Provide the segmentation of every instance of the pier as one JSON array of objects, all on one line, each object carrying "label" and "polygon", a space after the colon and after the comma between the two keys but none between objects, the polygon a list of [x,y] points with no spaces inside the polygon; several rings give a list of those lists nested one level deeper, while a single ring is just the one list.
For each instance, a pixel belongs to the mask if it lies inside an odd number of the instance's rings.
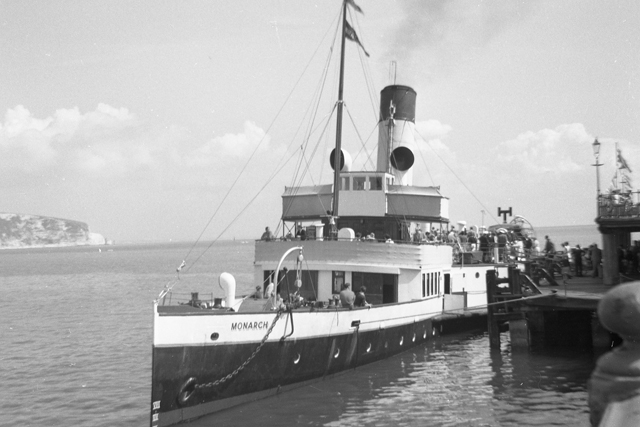
[{"label": "pier", "polygon": [[491,348],[500,348],[500,333],[504,324],[508,324],[512,349],[527,349],[538,346],[575,346],[609,348],[616,338],[600,324],[596,315],[599,302],[611,287],[604,284],[602,279],[589,277],[575,277],[556,280],[557,285],[545,284],[538,285],[529,281],[528,276],[514,266],[509,271],[509,277],[498,278],[491,271],[487,275],[487,296],[489,305],[487,318]]}]

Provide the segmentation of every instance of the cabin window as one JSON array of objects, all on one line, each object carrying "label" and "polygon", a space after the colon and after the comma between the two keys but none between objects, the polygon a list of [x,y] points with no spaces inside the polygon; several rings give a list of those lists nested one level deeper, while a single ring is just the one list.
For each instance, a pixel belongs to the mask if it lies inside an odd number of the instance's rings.
[{"label": "cabin window", "polygon": [[391,274],[370,273],[358,272],[352,272],[352,291],[357,292],[361,286],[366,286],[366,300],[374,305],[392,303],[397,302],[397,275]]},{"label": "cabin window", "polygon": [[353,177],[353,190],[356,191],[364,191],[365,189],[366,177]]},{"label": "cabin window", "polygon": [[370,189],[374,191],[378,191],[382,190],[382,179],[381,177],[377,177],[373,176],[375,177],[369,177]]},{"label": "cabin window", "polygon": [[452,293],[451,288],[451,283],[450,274],[445,274],[444,277],[444,293],[446,294],[450,294]]},{"label": "cabin window", "polygon": [[332,287],[333,293],[338,293],[342,290],[342,286],[345,282],[345,272],[343,271],[333,271],[332,274],[332,283],[333,283]]},{"label": "cabin window", "polygon": [[340,190],[347,191],[351,190],[350,189],[350,177],[342,177],[341,180],[341,186]]},{"label": "cabin window", "polygon": [[[290,270],[286,272],[283,270],[279,273],[278,278],[279,284],[277,288],[278,294],[286,301],[288,301],[288,294],[298,292],[298,294],[306,300],[317,300],[318,278],[318,271],[310,270],[303,271],[300,278],[301,278],[302,285],[299,290],[295,284],[297,274],[296,271]],[[273,270],[264,271],[263,292],[263,296],[266,297],[266,289],[269,283],[274,283],[275,278]]]},{"label": "cabin window", "polygon": [[431,290],[430,295],[434,295],[435,293],[435,273],[430,273],[431,279]]},{"label": "cabin window", "polygon": [[422,276],[422,297],[426,297],[426,274],[423,273]]}]

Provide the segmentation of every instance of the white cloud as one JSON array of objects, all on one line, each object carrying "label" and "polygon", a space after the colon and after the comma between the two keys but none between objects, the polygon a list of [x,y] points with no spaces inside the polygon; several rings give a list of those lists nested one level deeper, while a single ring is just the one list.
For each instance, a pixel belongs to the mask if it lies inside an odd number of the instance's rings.
[{"label": "white cloud", "polygon": [[4,122],[0,123],[0,173],[4,178],[4,185],[39,185],[61,179],[71,182],[75,180],[91,181],[122,179],[129,179],[137,183],[143,180],[162,180],[165,184],[171,180],[171,187],[198,185],[218,185],[221,178],[237,171],[237,165],[243,165],[257,147],[257,159],[264,161],[266,156],[275,156],[283,154],[270,146],[270,137],[253,122],[246,121],[242,132],[215,138],[200,144],[191,140],[188,130],[175,127],[151,128],[138,120],[127,108],[117,108],[100,103],[95,110],[83,113],[77,108],[59,109],[52,116],[42,119],[36,118],[22,105],[7,111]]},{"label": "white cloud", "polygon": [[261,153],[269,150],[270,137],[260,128],[250,121],[245,121],[243,132],[236,134],[226,134],[221,137],[213,138],[185,157],[186,164],[190,166],[207,166],[215,163],[227,161],[230,158],[244,163],[257,148]]},{"label": "white cloud", "polygon": [[448,136],[452,129],[450,125],[444,124],[437,120],[431,119],[424,121],[416,122],[415,127],[416,131],[421,138],[427,141],[433,139],[440,139],[444,138]]},{"label": "white cloud", "polygon": [[562,124],[554,129],[544,129],[537,131],[530,131],[522,133],[515,138],[501,143],[493,151],[493,156],[496,161],[519,169],[523,168],[529,174],[564,173],[570,173],[584,170],[588,165],[592,151],[590,146],[595,138],[586,131],[582,123]]}]

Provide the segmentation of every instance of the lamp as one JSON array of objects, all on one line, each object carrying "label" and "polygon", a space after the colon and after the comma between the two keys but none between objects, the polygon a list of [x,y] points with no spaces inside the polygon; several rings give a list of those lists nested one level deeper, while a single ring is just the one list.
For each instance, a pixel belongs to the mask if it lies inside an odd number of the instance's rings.
[{"label": "lamp", "polygon": [[596,159],[596,163],[599,156],[600,147],[601,145],[597,139],[598,138],[596,138],[592,145],[594,155]]},{"label": "lamp", "polygon": [[596,138],[592,145],[593,152],[595,159],[595,164],[591,165],[596,167],[597,187],[597,207],[598,211],[597,212],[599,216],[600,200],[600,196],[601,194],[600,189],[599,167],[603,164],[599,164],[599,154],[601,145]]}]

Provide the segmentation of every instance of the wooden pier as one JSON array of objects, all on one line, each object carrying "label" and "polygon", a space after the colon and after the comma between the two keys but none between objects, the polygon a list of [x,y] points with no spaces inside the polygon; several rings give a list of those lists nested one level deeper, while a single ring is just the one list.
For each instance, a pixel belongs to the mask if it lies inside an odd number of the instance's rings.
[{"label": "wooden pier", "polygon": [[527,348],[541,346],[575,346],[608,348],[616,338],[601,325],[596,314],[599,302],[611,286],[604,285],[603,279],[588,277],[556,278],[557,285],[533,283],[521,270],[514,266],[509,268],[509,277],[496,277],[493,271],[487,272],[488,326],[491,348],[500,348],[500,333],[504,324],[508,323],[512,349]]}]

